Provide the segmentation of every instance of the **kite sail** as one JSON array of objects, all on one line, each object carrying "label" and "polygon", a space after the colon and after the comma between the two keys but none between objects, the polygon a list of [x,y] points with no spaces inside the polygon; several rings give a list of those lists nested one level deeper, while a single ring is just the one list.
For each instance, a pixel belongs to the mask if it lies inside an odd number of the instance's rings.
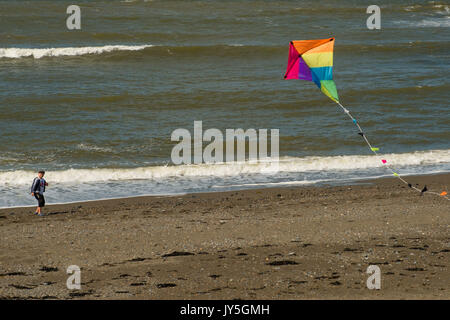
[{"label": "kite sail", "polygon": [[332,73],[333,69],[333,56],[334,38],[327,39],[313,40],[291,41],[290,43],[288,65],[284,79],[296,79],[312,81],[320,88],[323,93],[336,102],[339,101],[336,87],[334,82]]},{"label": "kite sail", "polygon": [[[349,110],[344,107],[339,101],[337,90],[333,77],[333,53],[335,38],[326,38],[328,39],[304,40],[291,41],[289,47],[289,53],[287,69],[283,79],[297,79],[311,81],[315,83],[321,90],[324,94],[337,103],[349,117],[359,130],[358,134],[363,138],[370,149],[377,156],[380,148],[372,146],[366,136],[358,122],[351,114]],[[449,200],[446,190],[440,193],[429,191],[426,185],[421,190],[409,183],[389,165],[386,159],[381,159],[382,164],[388,168],[392,173],[396,177],[404,183],[408,185],[408,187],[417,191],[422,195],[426,192],[437,195]]]}]

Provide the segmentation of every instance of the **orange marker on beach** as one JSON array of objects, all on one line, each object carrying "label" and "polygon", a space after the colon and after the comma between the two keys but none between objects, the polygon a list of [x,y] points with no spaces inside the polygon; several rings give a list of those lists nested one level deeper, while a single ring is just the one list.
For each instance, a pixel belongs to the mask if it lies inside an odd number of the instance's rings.
[{"label": "orange marker on beach", "polygon": [[448,192],[444,191],[440,194],[440,196],[444,196],[448,194],[446,193]]}]

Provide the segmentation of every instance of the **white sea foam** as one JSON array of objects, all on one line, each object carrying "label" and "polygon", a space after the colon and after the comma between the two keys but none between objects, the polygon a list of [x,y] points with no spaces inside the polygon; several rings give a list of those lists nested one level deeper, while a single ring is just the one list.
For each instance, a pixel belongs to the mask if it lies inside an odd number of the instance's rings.
[{"label": "white sea foam", "polygon": [[87,47],[71,47],[49,48],[0,48],[0,58],[15,58],[32,57],[36,59],[39,59],[43,57],[74,56],[86,55],[91,54],[100,54],[115,51],[135,51],[142,50],[149,47],[152,47],[153,45],[106,45],[107,46]]},{"label": "white sea foam", "polygon": [[433,18],[423,19],[419,21],[408,21],[402,20],[398,21],[394,21],[394,23],[398,25],[403,26],[414,28],[420,27],[425,28],[435,27],[436,28],[443,28],[450,27],[450,16],[444,16],[446,17]]},{"label": "white sea foam", "polygon": [[[75,181],[79,183],[91,183],[107,181],[138,180],[149,180],[181,177],[185,179],[191,177],[222,178],[236,176],[244,176],[248,174],[264,174],[272,164],[266,161],[261,161],[257,163],[240,162],[234,163],[168,166],[153,166],[133,168],[103,168],[81,169],[71,169],[55,171],[49,171],[45,174],[52,183],[69,183]],[[367,155],[357,155],[314,157],[304,157],[300,158],[290,157],[281,158],[279,162],[279,173],[305,173],[317,171],[324,172],[334,172],[346,170],[356,171],[358,170],[384,167],[380,159],[386,159],[388,164],[394,167],[415,166],[429,166],[450,163],[450,149],[445,150],[435,150],[406,153],[379,155],[381,156]],[[18,185],[29,184],[35,175],[33,171],[18,170],[0,172],[0,181],[6,185]]]},{"label": "white sea foam", "polygon": [[77,145],[77,147],[78,149],[86,151],[101,152],[111,152],[114,151],[110,148],[105,147],[101,147],[94,145],[85,143],[81,143]]},{"label": "white sea foam", "polygon": [[440,4],[432,5],[431,7],[429,6],[423,6],[419,4],[415,4],[417,5],[412,5],[404,7],[404,10],[409,12],[414,11],[420,11],[422,10],[430,12],[432,9],[438,9],[436,10],[432,10],[436,13],[441,14],[448,14],[450,13],[450,9],[448,5]]},{"label": "white sea foam", "polygon": [[450,17],[445,17],[445,18],[425,19],[421,21],[417,24],[417,26],[422,27],[450,27]]},{"label": "white sea foam", "polygon": [[410,5],[412,6],[407,6],[403,9],[406,11],[413,11],[417,9],[423,7],[420,5]]}]

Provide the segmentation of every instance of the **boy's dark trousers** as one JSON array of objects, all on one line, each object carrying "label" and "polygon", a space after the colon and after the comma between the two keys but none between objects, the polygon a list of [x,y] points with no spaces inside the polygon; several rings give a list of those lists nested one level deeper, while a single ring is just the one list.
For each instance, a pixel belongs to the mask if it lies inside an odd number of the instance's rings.
[{"label": "boy's dark trousers", "polygon": [[43,195],[35,192],[34,195],[35,197],[38,201],[38,206],[40,207],[44,207],[45,205],[45,199]]}]

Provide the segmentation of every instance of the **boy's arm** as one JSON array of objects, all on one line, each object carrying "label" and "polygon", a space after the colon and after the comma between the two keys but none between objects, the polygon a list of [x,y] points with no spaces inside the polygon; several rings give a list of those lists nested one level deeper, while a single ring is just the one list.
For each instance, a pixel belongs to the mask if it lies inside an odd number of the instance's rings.
[{"label": "boy's arm", "polygon": [[31,188],[31,194],[34,195],[34,193],[36,190],[37,185],[38,185],[36,177],[33,181]]}]

